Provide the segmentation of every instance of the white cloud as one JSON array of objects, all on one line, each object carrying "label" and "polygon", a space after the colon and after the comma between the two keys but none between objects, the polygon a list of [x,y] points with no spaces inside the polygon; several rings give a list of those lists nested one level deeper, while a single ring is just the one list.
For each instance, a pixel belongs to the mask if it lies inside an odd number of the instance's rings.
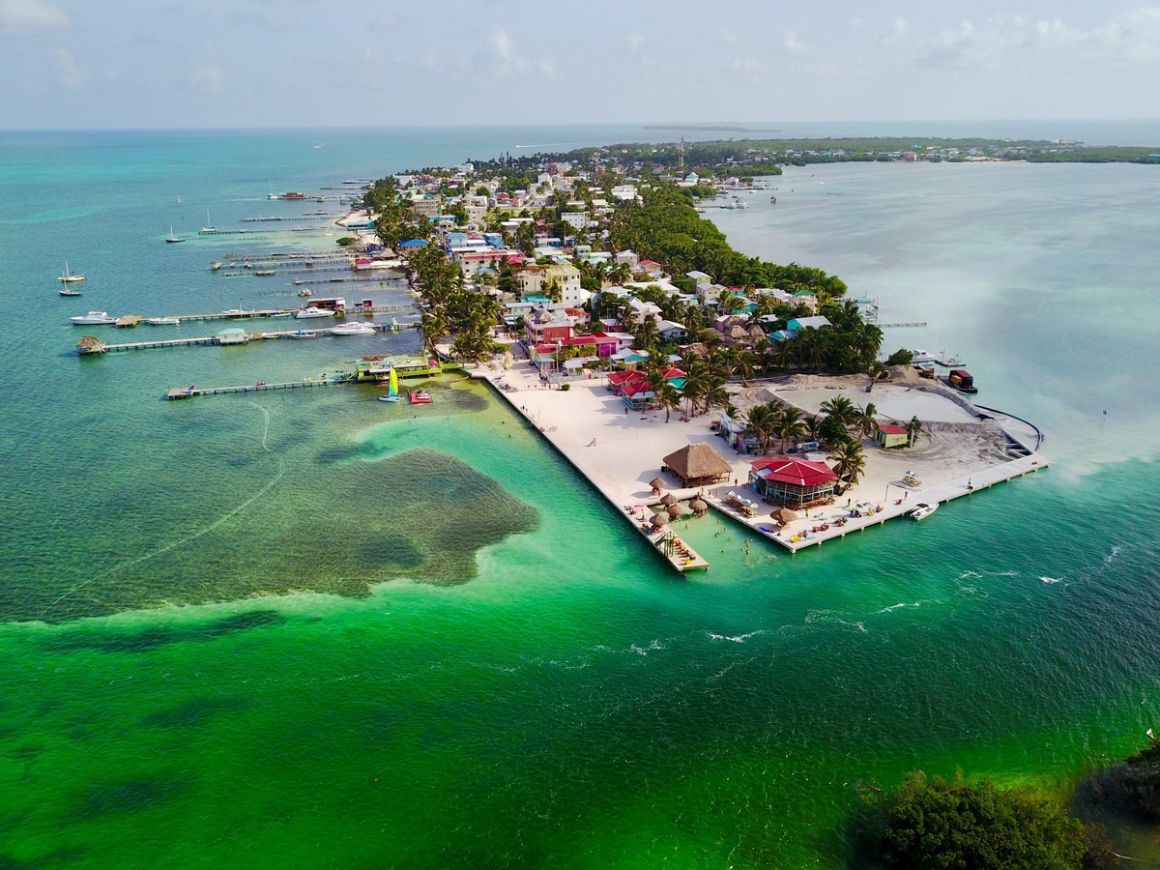
[{"label": "white cloud", "polygon": [[211,45],[208,49],[208,60],[194,67],[191,72],[189,84],[191,90],[202,93],[219,93],[225,89],[225,75],[223,69],[217,64],[215,48]]},{"label": "white cloud", "polygon": [[626,39],[627,46],[630,53],[636,54],[644,43],[644,37],[640,34],[635,32],[628,35]]},{"label": "white cloud", "polygon": [[967,18],[954,27],[942,29],[936,36],[920,40],[912,60],[920,66],[935,67],[991,67],[1006,66],[1012,56],[1021,51],[1062,52],[1069,63],[1076,61],[1075,52],[1081,52],[1089,57],[1116,63],[1148,63],[1160,60],[1160,7],[1138,7],[1118,15],[1099,26],[1087,30],[1071,25],[1060,19],[1031,21],[1019,15],[1000,15],[990,17],[977,25]]},{"label": "white cloud", "polygon": [[736,32],[728,28],[722,27],[719,30],[719,38],[721,42],[727,45],[735,45],[740,42],[740,38]]},{"label": "white cloud", "polygon": [[68,14],[52,0],[0,0],[0,34],[25,34],[69,29],[72,25]]},{"label": "white cloud", "polygon": [[812,51],[812,47],[800,39],[794,30],[784,31],[782,42],[783,46],[789,53],[801,56],[807,55]]},{"label": "white cloud", "polygon": [[769,65],[760,59],[744,56],[733,58],[731,67],[734,71],[748,75],[755,76],[763,75],[769,71]]},{"label": "white cloud", "polygon": [[492,32],[488,41],[492,73],[499,76],[523,75],[530,72],[538,73],[546,77],[555,77],[555,65],[548,59],[531,60],[519,54],[513,41],[505,29],[497,26]]},{"label": "white cloud", "polygon": [[55,54],[55,62],[58,78],[63,85],[73,90],[80,90],[84,88],[87,82],[76,63],[75,59],[71,52],[63,48],[57,50]]},{"label": "white cloud", "polygon": [[899,17],[892,22],[885,32],[879,34],[877,38],[877,43],[885,45],[896,45],[904,40],[909,31],[909,23],[906,19]]}]

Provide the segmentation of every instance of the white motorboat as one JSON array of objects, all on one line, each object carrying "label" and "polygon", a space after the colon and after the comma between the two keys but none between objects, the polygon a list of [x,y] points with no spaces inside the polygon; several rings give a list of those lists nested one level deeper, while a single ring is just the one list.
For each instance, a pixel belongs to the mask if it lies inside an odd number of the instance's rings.
[{"label": "white motorboat", "polygon": [[310,319],[332,317],[336,314],[333,310],[319,308],[314,306],[309,306],[293,313],[294,319]]},{"label": "white motorboat", "polygon": [[909,512],[908,516],[916,521],[922,520],[935,512],[939,508],[937,503],[924,503],[919,504]]},{"label": "white motorboat", "polygon": [[104,311],[89,311],[87,314],[70,318],[71,322],[75,325],[111,325],[116,323],[118,318],[110,315]]},{"label": "white motorboat", "polygon": [[315,339],[318,337],[319,333],[315,331],[299,330],[295,332],[285,335],[286,338],[299,340],[308,339]]},{"label": "white motorboat", "polygon": [[179,325],[180,323],[179,319],[175,317],[157,317],[153,318],[149,318],[145,321],[151,325]]},{"label": "white motorboat", "polygon": [[332,335],[374,335],[377,331],[373,325],[368,323],[355,321],[348,321],[334,327],[330,330]]},{"label": "white motorboat", "polygon": [[248,316],[251,312],[239,308],[225,309],[221,313],[222,315],[232,317],[241,317]]}]

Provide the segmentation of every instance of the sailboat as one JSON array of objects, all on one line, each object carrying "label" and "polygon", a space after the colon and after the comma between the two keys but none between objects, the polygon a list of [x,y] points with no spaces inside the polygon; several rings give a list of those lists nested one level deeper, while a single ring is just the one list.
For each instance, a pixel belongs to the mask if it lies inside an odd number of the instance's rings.
[{"label": "sailboat", "polygon": [[380,396],[379,401],[394,403],[399,402],[398,389],[398,379],[396,371],[392,366],[389,373],[388,384],[388,394],[385,396]]},{"label": "sailboat", "polygon": [[173,227],[171,224],[170,232],[169,236],[165,239],[166,243],[180,243],[185,241],[186,239],[176,236],[173,229]]},{"label": "sailboat", "polygon": [[67,260],[66,259],[65,269],[62,275],[57,278],[59,282],[68,284],[75,283],[84,282],[86,279],[84,275],[73,275],[70,271]]},{"label": "sailboat", "polygon": [[211,220],[210,215],[208,207],[206,211],[207,221],[206,226],[203,227],[200,232],[204,234],[209,233],[213,233],[216,229]]}]

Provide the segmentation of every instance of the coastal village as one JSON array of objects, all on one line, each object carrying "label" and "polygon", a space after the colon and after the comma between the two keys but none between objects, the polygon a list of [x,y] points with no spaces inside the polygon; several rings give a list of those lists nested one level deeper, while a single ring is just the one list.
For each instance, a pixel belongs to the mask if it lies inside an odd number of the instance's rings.
[{"label": "coastal village", "polygon": [[433,360],[457,360],[499,392],[680,572],[709,567],[709,562],[678,535],[677,522],[717,511],[792,553],[896,517],[923,519],[949,500],[1043,468],[1039,432],[1028,422],[970,402],[974,379],[962,368],[941,376],[906,349],[883,357],[874,301],[846,299],[844,284],[816,269],[776,267],[778,287],[739,281],[735,252],[716,276],[678,243],[673,257],[658,233],[640,232],[641,251],[627,244],[638,225],[695,224],[699,231],[713,226],[697,215],[707,207],[746,208],[744,199],[769,189],[762,156],[730,155],[722,164],[687,168],[681,143],[676,171],[643,159],[597,150],[578,159],[510,159],[397,176],[378,182],[367,194],[360,245],[382,259],[401,256],[424,311],[422,327]]},{"label": "coastal village", "polygon": [[[772,545],[792,553],[898,517],[925,520],[945,502],[1046,467],[1034,425],[971,401],[977,387],[958,361],[903,348],[884,353],[876,299],[851,297],[843,281],[816,268],[768,263],[737,253],[703,213],[710,208],[747,208],[749,199],[775,189],[779,170],[760,149],[684,146],[637,146],[485,161],[391,176],[370,184],[339,221],[343,254],[305,258],[305,267],[406,278],[418,310],[425,355],[365,355],[351,371],[299,382],[209,388],[171,388],[168,398],[338,383],[369,383],[387,387],[382,402],[401,402],[400,382],[414,384],[454,370],[487,383],[551,443],[673,568],[682,573],[711,566],[679,533],[680,524],[715,513],[742,524]],[[377,322],[374,315],[401,311],[366,300],[348,309],[345,297],[320,297],[303,288],[301,307],[144,319],[152,326],[190,320],[280,318],[311,321],[308,327],[261,333],[235,327],[213,336],[114,345],[86,335],[78,344],[80,354],[194,344],[238,344],[260,339],[363,335],[405,328],[399,321]],[[135,326],[144,318],[92,313],[73,322]],[[421,383],[406,396],[413,405],[434,401]],[[284,261],[242,265],[260,275],[288,265]],[[338,325],[317,328],[323,317]]]}]

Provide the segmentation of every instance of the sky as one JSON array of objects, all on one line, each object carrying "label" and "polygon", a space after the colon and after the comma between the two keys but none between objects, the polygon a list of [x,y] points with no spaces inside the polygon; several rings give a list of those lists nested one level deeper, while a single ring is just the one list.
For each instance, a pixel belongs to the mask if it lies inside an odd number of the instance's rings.
[{"label": "sky", "polygon": [[732,122],[1160,118],[1160,7],[1116,2],[981,0],[972,3],[739,0],[715,4],[682,0],[588,0],[575,4],[505,0],[346,3],[306,0],[0,0],[0,129],[338,126],[611,123],[727,123]]}]

